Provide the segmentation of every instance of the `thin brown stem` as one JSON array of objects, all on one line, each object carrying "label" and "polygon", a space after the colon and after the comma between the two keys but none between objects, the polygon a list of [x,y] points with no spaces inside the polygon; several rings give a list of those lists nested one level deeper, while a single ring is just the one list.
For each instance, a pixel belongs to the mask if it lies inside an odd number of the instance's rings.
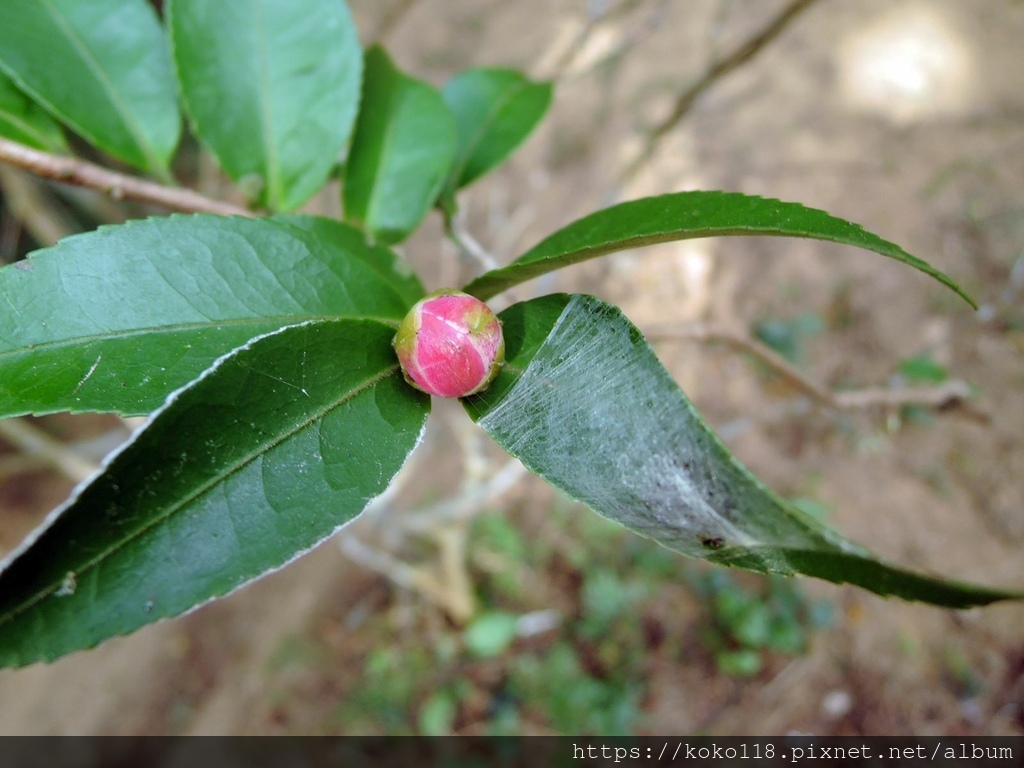
[{"label": "thin brown stem", "polygon": [[[543,80],[551,80],[563,83],[586,73],[581,71],[574,72],[574,66],[597,30],[627,16],[648,0],[628,0],[615,7],[596,7],[592,4],[588,7],[585,19],[579,21],[577,28],[571,33],[571,39],[560,38],[537,61],[532,69],[532,77]],[[616,54],[620,54],[629,47],[627,43]],[[586,72],[592,71],[595,67],[587,66]],[[659,5],[665,4],[669,0],[660,0]],[[614,56],[602,58],[603,63]]]},{"label": "thin brown stem", "polygon": [[[498,269],[500,265],[494,255],[483,246],[467,229],[464,222],[464,215],[461,211],[453,214],[447,211],[442,210],[444,221],[445,230],[449,240],[454,244],[462,258],[466,261],[475,263],[487,271]],[[515,290],[509,289],[503,293],[514,301],[519,301]]]},{"label": "thin brown stem", "polygon": [[679,124],[693,108],[699,98],[719,80],[748,63],[792,25],[799,16],[815,4],[819,0],[792,0],[785,8],[760,30],[727,53],[714,60],[703,74],[678,94],[670,112],[647,136],[642,149],[620,176],[620,185],[630,182],[650,159],[665,136]]},{"label": "thin brown stem", "polygon": [[395,5],[384,14],[376,29],[370,37],[373,43],[383,43],[388,36],[390,36],[420,0],[399,0]]},{"label": "thin brown stem", "polygon": [[167,186],[119,173],[77,158],[50,154],[0,137],[0,161],[28,171],[41,177],[64,183],[97,190],[117,200],[128,199],[158,204],[171,210],[188,213],[203,212],[224,215],[255,216],[253,212],[239,206],[206,197],[192,190]]},{"label": "thin brown stem", "polygon": [[453,215],[445,215],[445,225],[449,238],[456,246],[462,256],[468,260],[475,262],[486,271],[497,269],[499,265],[496,258],[466,229],[461,212]]},{"label": "thin brown stem", "polygon": [[[553,78],[561,85],[588,76],[605,68],[613,62],[622,60],[628,52],[639,46],[652,34],[663,26],[666,13],[672,0],[660,0],[644,24],[624,37],[614,48],[595,60],[580,67],[573,66],[581,51],[581,48],[576,49],[573,54],[561,67]],[[609,12],[597,20],[602,24],[606,24],[633,7],[621,6],[617,9]],[[596,29],[595,25],[590,28],[591,33]]]},{"label": "thin brown stem", "polygon": [[0,183],[6,195],[10,211],[25,227],[38,244],[45,246],[52,245],[64,237],[74,233],[76,229],[70,221],[58,211],[46,197],[40,183],[29,175],[12,168],[0,166]]},{"label": "thin brown stem", "polygon": [[766,365],[796,390],[827,406],[835,407],[834,397],[832,392],[823,386],[809,379],[798,369],[769,347],[744,334],[722,326],[703,323],[689,325],[662,327],[646,329],[645,334],[650,341],[667,340],[691,340],[703,342],[721,342],[739,351],[749,353]]},{"label": "thin brown stem", "polygon": [[757,358],[794,389],[826,407],[842,410],[856,410],[877,407],[899,407],[913,405],[935,408],[941,408],[965,403],[971,396],[970,387],[963,381],[953,380],[931,387],[909,387],[900,389],[872,388],[851,391],[835,392],[810,378],[772,349],[740,332],[718,325],[700,323],[691,325],[651,328],[644,331],[649,340],[692,340],[702,342],[719,342]]},{"label": "thin brown stem", "polygon": [[46,462],[74,481],[82,482],[96,472],[98,467],[23,418],[0,420],[0,437],[27,455],[37,457]]},{"label": "thin brown stem", "polygon": [[441,551],[439,562],[414,565],[405,562],[384,551],[368,545],[349,531],[339,537],[339,545],[343,554],[356,562],[377,572],[398,586],[416,593],[442,608],[455,621],[464,625],[473,615],[473,598],[471,585],[465,572],[465,531],[458,532],[454,528],[438,534],[437,539]]},{"label": "thin brown stem", "polygon": [[834,399],[838,408],[852,410],[879,407],[899,408],[905,406],[919,406],[939,409],[957,405],[965,402],[971,397],[971,387],[963,380],[950,380],[934,386],[922,387],[910,387],[898,389],[882,388],[870,388],[834,393]]}]

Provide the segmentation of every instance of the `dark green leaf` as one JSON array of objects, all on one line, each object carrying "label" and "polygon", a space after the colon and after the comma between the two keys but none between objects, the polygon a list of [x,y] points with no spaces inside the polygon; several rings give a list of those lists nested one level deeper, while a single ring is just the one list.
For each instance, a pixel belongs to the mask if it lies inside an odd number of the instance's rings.
[{"label": "dark green leaf", "polygon": [[379,318],[397,326],[410,306],[410,289],[385,275],[386,252],[368,252],[353,239],[329,242],[288,224],[261,220],[194,215],[136,221],[69,238],[0,271],[0,416],[68,410],[115,411],[128,414],[148,413],[160,405],[168,393],[196,377],[217,358],[259,334],[307,320],[342,316]]},{"label": "dark green leaf", "polygon": [[395,243],[406,237],[423,219],[439,194],[455,154],[456,130],[453,116],[436,89],[424,82],[407,76],[396,68],[384,50],[375,46],[366,52],[362,103],[345,171],[343,197],[346,219],[364,229],[378,242]]},{"label": "dark green leaf", "polygon": [[0,70],[0,136],[33,147],[54,152],[62,152],[66,150],[66,143],[61,129],[51,116],[17,88],[13,81]]},{"label": "dark green leaf", "polygon": [[909,572],[875,559],[868,551],[846,541],[774,494],[740,465],[700,417],[637,330],[619,310],[592,297],[562,295],[517,304],[502,313],[506,339],[507,365],[489,390],[464,402],[470,414],[502,447],[551,484],[605,516],[678,552],[758,572],[801,573],[839,583],[849,582],[878,593],[959,608],[1024,597],[1024,593],[975,586]]},{"label": "dark green leaf", "polygon": [[868,232],[861,227],[799,204],[718,191],[712,192],[682,192],[623,203],[584,217],[550,236],[507,267],[489,272],[472,281],[464,290],[484,300],[527,280],[588,259],[614,252],[662,242],[726,235],[747,235],[790,236],[830,241],[857,246],[903,262],[937,279],[959,294],[973,306],[974,302],[952,279],[895,245]]},{"label": "dark green leaf", "polygon": [[358,106],[362,59],[357,33],[343,0],[173,0],[168,6],[168,20],[183,99],[198,137],[209,147],[227,173],[245,188],[258,192],[257,202],[275,210],[295,209],[320,189],[350,136]]},{"label": "dark green leaf", "polygon": [[110,154],[134,166],[166,178],[169,160],[178,142],[180,128],[177,95],[166,38],[151,5],[142,0],[5,0],[0,3],[0,66],[17,84],[19,88],[76,132]]},{"label": "dark green leaf", "polygon": [[365,236],[361,231],[334,219],[302,214],[289,214],[272,217],[276,221],[281,221],[308,231],[324,244],[328,244],[342,252],[356,255],[377,271],[401,296],[406,306],[410,307],[426,294],[425,288],[413,269],[395,253],[386,247],[368,243]]},{"label": "dark green leaf", "polygon": [[174,394],[127,446],[107,460],[105,471],[86,485],[26,543],[0,565],[0,666],[16,666],[52,659],[184,611],[229,592],[302,554],[360,513],[370,500],[383,492],[420,439],[430,400],[404,383],[389,343],[394,329],[371,320],[338,320],[303,324],[264,336],[226,357],[194,383]]},{"label": "dark green leaf", "polygon": [[551,83],[534,83],[517,71],[497,68],[479,68],[467,70],[455,76],[443,87],[443,97],[455,116],[458,132],[458,149],[448,185],[453,191],[469,184],[503,162],[529,135],[546,112],[551,102],[552,88]]}]

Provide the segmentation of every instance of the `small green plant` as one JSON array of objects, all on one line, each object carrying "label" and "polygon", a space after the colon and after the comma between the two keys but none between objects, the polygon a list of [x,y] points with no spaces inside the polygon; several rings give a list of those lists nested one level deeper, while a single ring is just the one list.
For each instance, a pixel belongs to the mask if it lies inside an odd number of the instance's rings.
[{"label": "small green plant", "polygon": [[[441,664],[436,650],[419,646],[407,647],[387,646],[376,649],[366,658],[361,679],[352,696],[347,698],[339,708],[336,718],[349,732],[368,734],[384,733],[414,735],[417,709],[424,706],[439,707],[430,703],[430,691],[445,684],[447,668]],[[418,718],[429,726],[435,726],[441,713],[428,713]]]},{"label": "small green plant", "polygon": [[639,716],[640,692],[637,686],[630,684],[627,676],[619,674],[608,678],[599,678],[586,673],[575,648],[570,643],[562,641],[555,644],[542,655],[518,657],[510,672],[510,688],[514,696],[534,702],[539,706],[546,720],[555,731],[566,734],[579,733],[598,733],[610,735],[630,735]]},{"label": "small green plant", "polygon": [[804,342],[808,337],[822,333],[823,327],[822,320],[817,314],[805,313],[788,320],[778,319],[767,319],[757,324],[754,328],[755,335],[768,346],[793,363],[801,365],[804,361]]},{"label": "small green plant", "polygon": [[[383,616],[371,633],[387,632],[387,643],[361,642],[371,648],[359,664],[338,665],[329,648],[308,637],[287,636],[266,663],[271,687],[282,702],[324,686],[324,679],[345,678],[351,691],[323,727],[337,733],[446,735],[456,733],[503,735],[531,732],[633,735],[650,727],[646,712],[668,664],[679,659],[700,658],[703,644],[724,674],[739,674],[770,656],[804,653],[814,632],[830,623],[831,603],[806,598],[792,582],[779,577],[737,580],[724,570],[703,568],[582,509],[560,501],[543,513],[569,535],[544,547],[527,547],[516,518],[496,513],[477,516],[471,530],[472,549],[488,567],[477,581],[482,611],[464,627],[440,626],[426,632],[393,633]],[[567,579],[556,592],[564,610],[554,611],[528,588],[509,593],[499,576],[527,571],[548,582]],[[699,610],[677,610],[684,603]]]},{"label": "small green plant", "polygon": [[[916,355],[905,359],[898,365],[898,375],[907,382],[915,384],[937,385],[949,380],[949,374],[947,368],[929,355]],[[901,408],[899,414],[900,420],[907,423],[928,426],[934,422],[932,413],[918,405],[906,405]]]},{"label": "small green plant", "polygon": [[833,608],[828,601],[806,599],[796,585],[775,576],[766,577],[758,589],[743,588],[728,572],[705,572],[694,580],[694,590],[705,602],[708,617],[703,629],[702,641],[713,654],[716,666],[723,673],[740,677],[750,677],[762,671],[765,651],[791,655],[800,654],[808,649],[811,632],[831,625]]},{"label": "small green plant", "polygon": [[[132,221],[75,236],[0,270],[0,417],[68,411],[147,415],[146,424],[0,565],[0,665],[15,666],[57,658],[165,617],[177,616],[286,564],[349,522],[386,490],[422,437],[431,398],[406,383],[392,345],[402,320],[427,291],[391,246],[407,237],[436,209],[450,232],[464,188],[503,162],[528,136],[551,104],[552,86],[507,69],[477,68],[456,74],[441,90],[400,70],[379,45],[364,51],[342,0],[168,0],[162,19],[145,0],[7,0],[0,4],[0,159],[49,175],[190,213]],[[604,516],[683,554],[762,573],[803,574],[943,606],[963,607],[1022,597],[1020,593],[942,580],[885,563],[775,495],[741,466],[697,413],[635,326],[615,307],[593,296],[558,294],[516,303],[501,313],[506,358],[493,384],[461,402],[473,420],[530,470]],[[460,289],[482,302],[537,276],[624,249],[689,238],[765,235],[819,239],[875,252],[927,274],[974,303],[952,279],[898,246],[843,220],[804,205],[721,191],[672,193],[613,205],[569,224],[503,267],[481,273]],[[214,156],[248,206],[208,199],[175,185],[175,161],[184,111],[192,136]],[[335,177],[341,181],[344,221],[293,213]],[[144,180],[70,157],[65,130],[93,150],[150,176]],[[449,717],[441,700],[421,716],[431,731]],[[619,605],[600,590],[597,614]],[[559,669],[572,666],[564,649],[549,662]],[[545,684],[544,665],[529,679]]]}]

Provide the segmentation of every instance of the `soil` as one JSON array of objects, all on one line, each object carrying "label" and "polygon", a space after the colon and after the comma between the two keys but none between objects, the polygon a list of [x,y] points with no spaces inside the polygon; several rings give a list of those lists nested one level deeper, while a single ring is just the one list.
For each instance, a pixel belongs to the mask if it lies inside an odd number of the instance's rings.
[{"label": "soil", "polygon": [[[437,84],[468,65],[513,65],[542,77],[562,69],[552,114],[513,161],[466,193],[467,227],[503,262],[571,220],[615,200],[693,188],[726,189],[802,202],[862,224],[962,281],[983,307],[977,314],[919,273],[867,252],[813,241],[731,238],[657,246],[577,266],[519,290],[519,295],[581,290],[618,303],[640,327],[703,320],[746,331],[762,320],[815,316],[823,328],[804,342],[804,371],[837,389],[889,385],[901,360],[925,354],[977,388],[977,409],[937,413],[925,424],[883,408],[852,414],[801,408],[794,393],[727,348],[689,343],[657,344],[661,359],[743,462],[781,494],[817,498],[831,509],[830,525],[893,561],[963,579],[1015,588],[1024,585],[1024,131],[1024,5],[1010,0],[821,0],[749,63],[709,87],[633,180],[619,175],[679,94],[718,56],[761,28],[784,4],[762,0],[622,0],[609,6],[622,12],[584,38],[586,9],[607,5],[576,0],[421,0],[412,3],[351,0],[365,40],[401,5],[409,6],[386,30],[386,42],[402,67]],[[221,734],[354,732],[333,715],[361,684],[367,651],[379,643],[428,644],[452,622],[438,606],[342,556],[332,541],[280,572],[180,620],[161,623],[51,664],[0,673],[0,734]],[[774,658],[753,680],[720,675],[706,653],[652,653],[646,676],[644,733],[1024,734],[1024,606],[1007,604],[958,613],[876,597],[864,591],[805,580],[805,591],[836,604],[838,619],[802,656]],[[7,475],[0,488],[0,547],[11,548],[72,486],[61,476],[35,468]],[[432,220],[401,249],[435,289],[467,275]],[[455,461],[419,461],[396,503],[399,507],[455,494],[464,469]],[[543,482],[523,479],[508,497],[507,511],[523,529],[551,533],[539,520],[552,499]],[[81,440],[116,427],[110,419],[50,417],[41,424],[54,435]],[[539,573],[551,581],[537,589],[531,611],[576,602],[579,582]],[[701,608],[687,592],[667,612],[664,624],[684,638],[698,631]],[[420,450],[452,456],[457,409],[442,408],[431,420],[436,435]],[[283,667],[274,660],[295,642],[314,648],[320,662]],[[379,519],[353,526],[386,542]],[[472,706],[459,719],[460,732],[473,732]]]}]

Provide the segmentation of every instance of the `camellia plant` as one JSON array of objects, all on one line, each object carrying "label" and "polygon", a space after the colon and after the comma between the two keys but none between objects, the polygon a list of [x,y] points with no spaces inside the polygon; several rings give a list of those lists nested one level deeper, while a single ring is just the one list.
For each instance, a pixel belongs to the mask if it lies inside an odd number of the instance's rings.
[{"label": "camellia plant", "polygon": [[[941,606],[964,607],[1022,597],[1021,593],[945,580],[885,563],[781,499],[744,469],[703,421],[637,329],[618,309],[593,296],[556,294],[516,303],[495,317],[483,302],[533,277],[623,249],[688,238],[759,235],[813,238],[871,250],[925,273],[974,303],[950,277],[858,226],[802,205],[719,191],[675,193],[613,205],[566,226],[513,261],[456,289],[430,294],[390,246],[406,238],[433,208],[451,218],[459,191],[504,161],[542,119],[553,88],[507,69],[479,68],[459,73],[439,90],[400,71],[380,46],[364,51],[342,0],[169,0],[162,19],[145,0],[3,0],[0,14],[0,159],[49,176],[196,213],[137,220],[74,236],[0,270],[0,417],[68,411],[148,415],[143,427],[0,565],[0,664],[16,666],[54,658],[192,609],[282,566],[344,526],[387,489],[422,436],[432,396],[459,397],[472,419],[527,468],[602,515],[686,555],[763,573],[804,574]],[[175,186],[171,166],[181,131],[181,106],[193,134],[252,203],[242,209]],[[292,213],[336,176],[342,180],[345,221]],[[152,177],[129,176],[71,157],[65,129],[85,144]]]}]

